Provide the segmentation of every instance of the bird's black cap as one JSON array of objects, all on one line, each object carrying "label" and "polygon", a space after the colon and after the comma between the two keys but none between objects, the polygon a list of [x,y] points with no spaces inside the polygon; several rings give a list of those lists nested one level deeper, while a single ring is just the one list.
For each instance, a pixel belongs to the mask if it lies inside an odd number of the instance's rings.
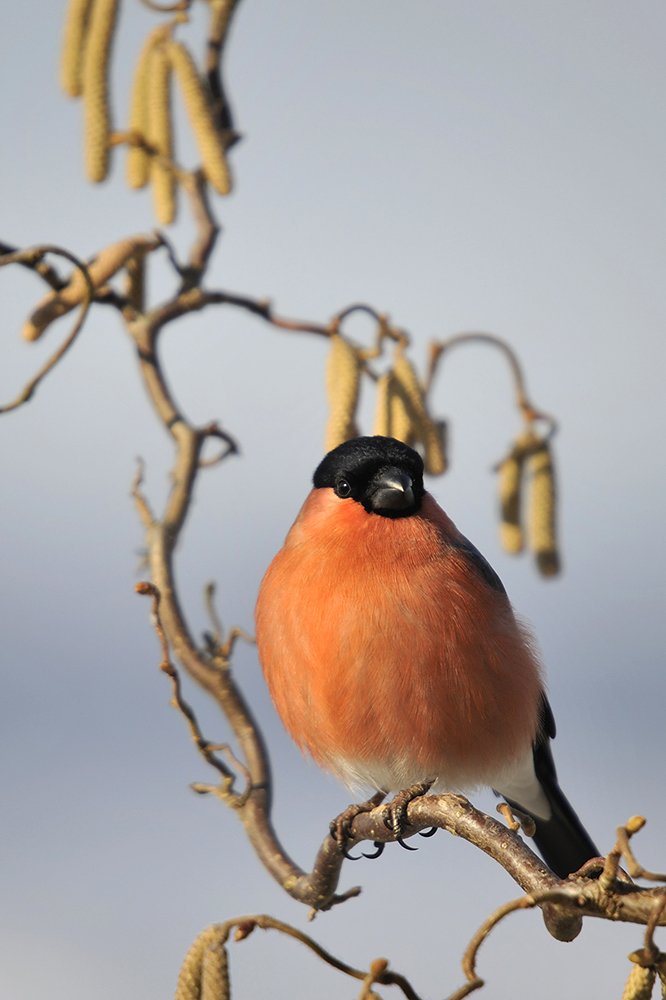
[{"label": "bird's black cap", "polygon": [[316,470],[313,478],[314,488],[332,488],[341,499],[349,499],[361,503],[368,512],[391,518],[406,517],[418,511],[425,491],[423,483],[423,462],[419,454],[409,446],[393,438],[375,436],[355,438],[340,445],[327,454]]}]

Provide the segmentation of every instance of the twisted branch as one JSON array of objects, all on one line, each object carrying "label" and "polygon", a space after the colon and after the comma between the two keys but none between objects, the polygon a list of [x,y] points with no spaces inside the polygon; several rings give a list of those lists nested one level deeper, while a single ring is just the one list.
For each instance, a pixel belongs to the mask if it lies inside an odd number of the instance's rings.
[{"label": "twisted branch", "polygon": [[71,331],[61,345],[44,364],[13,401],[0,407],[0,414],[14,410],[30,400],[39,384],[65,354],[76,338],[83,325],[95,292],[87,265],[64,248],[46,244],[20,251],[8,248],[5,244],[0,244],[0,250],[9,250],[0,259],[0,266],[13,263],[19,263],[36,271],[54,290],[59,291],[68,283],[62,280],[52,268],[44,264],[43,257],[48,253],[64,257],[74,264],[83,276],[86,285],[79,315]]},{"label": "twisted branch", "polygon": [[496,335],[476,331],[457,334],[441,342],[433,341],[430,346],[430,354],[426,384],[426,394],[430,391],[432,385],[443,354],[452,348],[464,343],[484,343],[498,348],[504,355],[509,363],[514,383],[515,400],[526,421],[530,425],[536,420],[544,420],[549,426],[548,436],[555,432],[557,425],[555,419],[551,416],[535,408],[528,398],[523,370],[517,356],[508,343]]}]

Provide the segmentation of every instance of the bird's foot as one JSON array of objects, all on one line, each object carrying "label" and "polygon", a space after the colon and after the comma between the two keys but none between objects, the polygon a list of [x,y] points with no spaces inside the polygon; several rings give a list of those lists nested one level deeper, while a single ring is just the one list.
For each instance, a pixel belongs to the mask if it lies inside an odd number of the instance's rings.
[{"label": "bird's foot", "polygon": [[429,781],[417,783],[397,793],[384,809],[384,823],[399,839],[408,825],[407,812],[407,807],[412,800],[426,794],[434,783],[434,779]]},{"label": "bird's foot", "polygon": [[348,841],[352,839],[351,830],[351,826],[355,817],[362,813],[369,812],[381,803],[386,796],[385,792],[379,791],[368,800],[362,803],[351,805],[330,823],[330,829],[331,835],[337,843],[339,848],[342,853],[346,854],[346,846]]},{"label": "bird's foot", "polygon": [[520,810],[515,806],[505,802],[497,805],[497,812],[503,815],[510,830],[515,832],[521,829],[526,836],[533,837],[536,831],[536,824],[532,817]]}]

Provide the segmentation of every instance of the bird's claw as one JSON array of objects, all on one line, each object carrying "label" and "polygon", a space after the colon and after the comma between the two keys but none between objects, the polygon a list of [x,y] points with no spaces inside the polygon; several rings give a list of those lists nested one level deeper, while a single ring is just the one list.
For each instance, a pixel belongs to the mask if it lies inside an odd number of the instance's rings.
[{"label": "bird's claw", "polygon": [[416,851],[419,849],[411,846],[404,842],[404,840],[398,837],[397,842],[403,849],[410,851]]},{"label": "bird's claw", "polygon": [[414,799],[426,794],[434,782],[432,780],[415,784],[397,793],[384,810],[384,823],[399,841],[408,824],[407,809],[410,802]]},{"label": "bird's claw", "polygon": [[386,793],[378,792],[365,802],[351,805],[330,823],[330,832],[344,856],[350,860],[359,860],[348,855],[346,847],[348,841],[352,839],[351,827],[354,820],[359,814],[372,811],[385,797]]}]

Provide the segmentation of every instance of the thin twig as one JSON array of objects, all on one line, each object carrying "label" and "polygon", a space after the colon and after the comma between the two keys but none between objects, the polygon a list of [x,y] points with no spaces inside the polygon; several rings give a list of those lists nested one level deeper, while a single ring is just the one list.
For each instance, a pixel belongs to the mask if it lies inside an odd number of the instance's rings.
[{"label": "thin twig", "polygon": [[199,468],[211,467],[218,464],[231,455],[235,455],[239,454],[239,446],[233,437],[227,432],[223,430],[215,423],[211,423],[201,432],[204,437],[213,437],[222,440],[225,445],[219,454],[208,459],[200,459],[198,465]]},{"label": "thin twig", "polygon": [[516,354],[507,342],[495,335],[483,332],[462,332],[440,342],[431,341],[428,371],[425,382],[425,392],[429,393],[442,356],[447,351],[454,347],[464,343],[484,343],[495,347],[502,351],[510,365],[513,378],[516,403],[528,423],[538,420],[546,421],[549,427],[548,436],[552,435],[557,427],[555,419],[550,415],[536,409],[528,399],[523,371]]},{"label": "thin twig", "polygon": [[666,874],[649,872],[639,864],[634,855],[629,843],[630,837],[644,827],[646,820],[641,816],[634,816],[625,825],[617,828],[617,841],[616,848],[625,859],[630,876],[635,879],[640,878],[650,881],[661,881],[666,882]]},{"label": "thin twig", "polygon": [[[301,942],[326,963],[336,969],[353,978],[360,980],[365,980],[368,974],[364,971],[354,968],[331,954],[307,934],[288,924],[266,915],[259,915],[245,917],[226,922],[221,926],[230,930],[233,926],[243,926],[243,932],[237,939],[242,940],[250,934],[254,925],[262,929],[274,929]],[[409,1000],[420,1000],[419,996],[405,977],[388,969],[378,970],[375,976],[375,981],[384,985],[397,985]]]},{"label": "thin twig", "polygon": [[55,366],[71,346],[83,325],[95,292],[87,265],[65,249],[48,244],[37,247],[15,252],[0,258],[0,266],[12,263],[19,263],[34,267],[46,253],[52,253],[70,260],[82,274],[86,287],[79,315],[70,333],[55,353],[50,357],[13,401],[0,407],[0,414],[14,410],[30,400],[40,382]]},{"label": "thin twig", "polygon": [[575,894],[561,889],[556,889],[533,895],[527,895],[506,903],[501,906],[490,915],[475,934],[465,952],[462,962],[462,968],[468,982],[449,996],[446,1000],[462,1000],[472,992],[484,985],[484,981],[476,973],[476,962],[479,948],[497,924],[508,915],[520,909],[530,909],[547,902],[564,903],[569,904],[576,898]]},{"label": "thin twig", "polygon": [[[27,268],[35,271],[54,291],[59,291],[67,285],[69,279],[63,279],[54,268],[45,262],[40,256],[36,259],[18,259],[16,262]],[[10,261],[1,258],[24,253],[17,248],[0,241],[0,265],[3,263],[10,263]]]},{"label": "thin twig", "polygon": [[[153,623],[162,647],[163,658],[159,668],[171,678],[173,695],[172,703],[186,719],[193,742],[206,761],[220,773],[222,780],[218,794],[233,807],[238,803],[242,804],[243,797],[233,792],[234,773],[212,752],[218,747],[204,738],[193,710],[182,696],[179,675],[169,657],[169,645],[159,614],[160,596],[159,590],[152,584],[146,581],[142,581],[136,584],[135,589],[140,594],[153,596],[152,615]],[[250,776],[242,764],[242,768],[250,785]],[[226,745],[221,745],[226,749]]]},{"label": "thin twig", "polygon": [[217,586],[214,581],[208,581],[204,589],[204,600],[205,606],[213,627],[213,632],[212,637],[215,645],[218,647],[222,640],[223,628],[222,623],[218,615],[214,600],[215,593]]},{"label": "thin twig", "polygon": [[143,479],[145,465],[140,456],[137,460],[137,468],[130,493],[133,497],[145,528],[147,529],[152,528],[155,524],[155,520],[147,500],[140,489]]}]

